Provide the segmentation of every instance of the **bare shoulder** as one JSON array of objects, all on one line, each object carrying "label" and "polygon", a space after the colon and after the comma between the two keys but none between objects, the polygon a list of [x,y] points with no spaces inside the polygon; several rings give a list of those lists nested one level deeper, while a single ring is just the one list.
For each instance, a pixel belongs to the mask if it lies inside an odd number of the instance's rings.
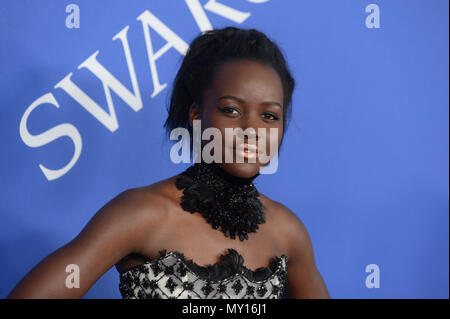
[{"label": "bare shoulder", "polygon": [[[165,222],[168,216],[170,202],[173,200],[174,192],[170,187],[173,177],[171,177],[147,186],[132,188],[123,191],[113,198],[102,207],[93,218],[89,224],[93,226],[87,227],[97,231],[105,232],[105,227],[107,227],[111,244],[117,247],[122,247],[124,242],[127,242],[124,253],[128,253],[140,250],[142,243],[147,242],[150,234],[154,234],[160,224]],[[93,225],[102,225],[102,227],[96,227]]]},{"label": "bare shoulder", "polygon": [[278,223],[282,223],[280,224],[287,227],[293,224],[292,228],[304,227],[303,223],[297,215],[293,211],[283,204],[268,197],[260,193],[260,198],[262,203],[268,210],[272,212]]},{"label": "bare shoulder", "polygon": [[305,226],[298,216],[290,209],[286,206],[278,202],[266,198],[268,197],[261,197],[261,201],[270,205],[270,210],[274,216],[275,222],[273,223],[279,230],[278,232],[282,238],[282,243],[288,259],[289,270],[287,276],[288,298],[311,298],[315,299],[322,298],[330,298],[326,285],[316,265],[312,244],[310,236]]},{"label": "bare shoulder", "polygon": [[259,195],[263,204],[271,212],[274,223],[283,235],[283,245],[289,256],[294,256],[296,251],[299,249],[306,250],[310,245],[310,239],[308,231],[298,215],[285,205],[277,201],[273,200],[262,194]]},{"label": "bare shoulder", "polygon": [[174,180],[176,176],[175,176],[154,183],[146,186],[138,187],[125,190],[115,198],[113,200],[114,205],[125,206],[129,218],[133,218],[138,222],[150,222],[154,225],[157,221],[161,221],[168,214],[170,205],[176,198],[176,188],[174,184]]}]

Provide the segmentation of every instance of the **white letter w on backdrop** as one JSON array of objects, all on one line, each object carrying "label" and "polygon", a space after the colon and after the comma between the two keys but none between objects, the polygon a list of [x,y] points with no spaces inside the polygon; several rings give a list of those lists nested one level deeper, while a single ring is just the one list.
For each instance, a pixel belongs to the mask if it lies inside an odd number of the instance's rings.
[{"label": "white letter w on backdrop", "polygon": [[78,69],[85,68],[89,69],[96,77],[100,79],[103,85],[110,114],[106,112],[71,80],[72,73],[69,73],[65,78],[55,85],[55,88],[61,88],[113,133],[119,127],[111,95],[111,89],[136,112],[140,110],[143,105],[134,67],[130,52],[127,36],[128,26],[127,26],[112,38],[114,40],[118,38],[122,41],[122,43],[134,92],[132,93],[120,82],[102,65],[95,59],[99,52],[98,50],[78,66]]}]

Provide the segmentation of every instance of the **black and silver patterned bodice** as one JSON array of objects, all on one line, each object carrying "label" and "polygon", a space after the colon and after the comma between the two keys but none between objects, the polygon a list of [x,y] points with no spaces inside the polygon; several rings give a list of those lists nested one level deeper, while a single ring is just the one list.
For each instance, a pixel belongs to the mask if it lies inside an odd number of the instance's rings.
[{"label": "black and silver patterned bodice", "polygon": [[228,249],[227,253],[220,256],[221,263],[216,263],[212,265],[200,266],[188,259],[181,253],[177,251],[166,252],[166,250],[161,250],[159,259],[150,259],[144,263],[133,267],[120,273],[119,291],[124,299],[275,299],[284,298],[286,292],[287,258],[284,254],[271,258],[269,266],[259,268],[254,271],[247,268],[243,265],[244,259],[235,249]]}]

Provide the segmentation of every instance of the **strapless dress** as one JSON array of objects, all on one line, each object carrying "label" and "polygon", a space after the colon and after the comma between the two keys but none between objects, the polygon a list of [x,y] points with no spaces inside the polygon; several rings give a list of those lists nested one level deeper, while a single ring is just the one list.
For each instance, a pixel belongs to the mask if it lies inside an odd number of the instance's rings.
[{"label": "strapless dress", "polygon": [[123,299],[282,299],[286,297],[287,259],[286,255],[272,257],[268,267],[261,267],[255,270],[251,270],[244,266],[244,258],[235,249],[228,249],[227,253],[220,255],[220,261],[212,265],[201,266],[186,258],[182,252],[163,250],[159,251],[159,258],[153,259],[149,258],[143,263],[132,267],[119,273],[120,278],[119,289]]}]

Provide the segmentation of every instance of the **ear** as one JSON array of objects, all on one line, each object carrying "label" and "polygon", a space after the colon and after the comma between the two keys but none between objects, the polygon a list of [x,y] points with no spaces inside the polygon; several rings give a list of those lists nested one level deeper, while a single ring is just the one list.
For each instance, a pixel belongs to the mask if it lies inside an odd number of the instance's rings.
[{"label": "ear", "polygon": [[189,124],[192,129],[193,126],[193,120],[202,118],[201,117],[201,112],[200,108],[196,102],[193,102],[190,107],[189,110]]}]

